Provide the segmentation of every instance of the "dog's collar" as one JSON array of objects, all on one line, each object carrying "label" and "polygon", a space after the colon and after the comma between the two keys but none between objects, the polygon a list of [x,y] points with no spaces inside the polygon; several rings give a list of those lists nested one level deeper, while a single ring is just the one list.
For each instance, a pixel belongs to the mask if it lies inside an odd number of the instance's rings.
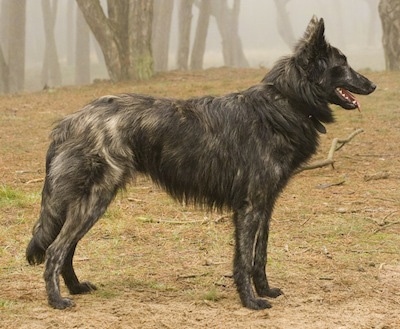
[{"label": "dog's collar", "polygon": [[326,130],[325,126],[311,114],[309,114],[308,117],[312,122],[317,131],[322,134],[326,134],[327,131]]}]

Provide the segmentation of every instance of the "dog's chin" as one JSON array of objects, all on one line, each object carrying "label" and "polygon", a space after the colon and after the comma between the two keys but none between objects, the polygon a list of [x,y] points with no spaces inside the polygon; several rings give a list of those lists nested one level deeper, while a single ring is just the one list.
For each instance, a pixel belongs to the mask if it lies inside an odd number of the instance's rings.
[{"label": "dog's chin", "polygon": [[341,104],[336,104],[342,107],[343,109],[347,110],[351,110],[360,109],[360,107],[352,103],[339,103]]},{"label": "dog's chin", "polygon": [[344,102],[336,99],[331,101],[331,104],[333,104],[337,105],[346,110],[353,110],[358,109],[360,108],[352,103],[346,102]]}]

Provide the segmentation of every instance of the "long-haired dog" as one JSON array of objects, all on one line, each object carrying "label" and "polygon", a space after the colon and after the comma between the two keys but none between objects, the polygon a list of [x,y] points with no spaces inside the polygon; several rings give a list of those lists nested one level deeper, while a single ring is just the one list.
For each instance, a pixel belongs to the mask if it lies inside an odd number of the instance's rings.
[{"label": "long-haired dog", "polygon": [[59,277],[60,273],[71,294],[86,293],[96,289],[92,283],[79,281],[72,266],[76,245],[104,213],[119,189],[123,188],[131,178],[140,173],[148,176],[177,200],[218,209],[232,209],[235,229],[234,279],[242,304],[251,309],[265,309],[272,305],[264,297],[276,297],[282,294],[281,290],[270,286],[265,272],[270,219],[276,199],[296,169],[307,161],[317,150],[319,133],[325,133],[324,123],[333,122],[333,116],[328,104],[333,103],[347,109],[356,109],[360,105],[351,93],[368,94],[375,90],[375,85],[348,65],[345,55],[326,42],[324,35],[324,21],[313,16],[303,37],[295,47],[293,55],[280,60],[260,83],[246,90],[218,97],[208,96],[183,100],[160,98],[135,94],[125,94],[101,97],[74,114],[67,116],[53,130],[46,160],[46,175],[43,190],[40,216],[33,230],[33,236],[27,248],[27,259],[30,264],[45,263],[44,276],[49,305],[62,310],[73,305],[73,300],[60,296]]}]

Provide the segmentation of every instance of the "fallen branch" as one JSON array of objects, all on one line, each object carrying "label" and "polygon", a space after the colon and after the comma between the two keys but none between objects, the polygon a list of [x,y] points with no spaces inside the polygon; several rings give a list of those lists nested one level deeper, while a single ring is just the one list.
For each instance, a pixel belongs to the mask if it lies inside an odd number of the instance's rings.
[{"label": "fallen branch", "polygon": [[328,155],[326,159],[318,161],[316,161],[310,164],[301,167],[295,171],[295,175],[305,170],[310,170],[327,166],[331,165],[333,169],[334,167],[334,162],[333,155],[334,157],[334,152],[342,148],[345,144],[349,142],[357,135],[363,132],[365,130],[361,129],[358,129],[353,132],[345,139],[334,138],[332,141],[331,147],[328,153]]},{"label": "fallen branch", "polygon": [[187,220],[183,221],[173,220],[169,220],[155,219],[143,217],[137,217],[137,219],[143,222],[149,223],[164,224],[173,224],[180,225],[191,224],[195,224],[199,223],[202,224],[207,222],[207,220]]},{"label": "fallen branch", "polygon": [[194,278],[203,277],[209,275],[209,273],[200,273],[198,274],[194,274],[180,275],[178,274],[177,276],[177,280],[182,279],[190,279]]},{"label": "fallen branch", "polygon": [[29,184],[34,183],[43,182],[44,180],[44,178],[36,178],[38,179],[33,179],[26,182],[25,183],[25,184]]},{"label": "fallen branch", "polygon": [[394,221],[396,222],[392,222],[386,223],[382,226],[374,231],[373,234],[375,234],[382,231],[387,228],[393,225],[395,225],[400,224],[400,221]]},{"label": "fallen branch", "polygon": [[380,172],[378,172],[374,174],[366,175],[364,177],[364,181],[368,181],[375,180],[385,179],[389,178],[390,174],[388,172],[384,171]]}]

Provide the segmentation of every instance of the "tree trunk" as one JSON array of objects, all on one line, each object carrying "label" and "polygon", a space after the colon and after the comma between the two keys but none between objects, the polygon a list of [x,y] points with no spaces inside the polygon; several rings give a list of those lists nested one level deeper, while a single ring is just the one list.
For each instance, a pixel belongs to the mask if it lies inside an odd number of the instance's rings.
[{"label": "tree trunk", "polygon": [[116,81],[134,79],[146,79],[153,75],[153,64],[151,50],[151,32],[153,1],[149,0],[108,0],[107,4],[108,10],[108,18],[104,13],[99,0],[76,0],[103,53],[107,69],[111,80]]},{"label": "tree trunk", "polygon": [[131,79],[145,80],[150,78],[154,74],[152,53],[151,48],[152,24],[153,16],[153,1],[145,0],[130,0],[129,3],[128,34],[129,50],[129,59],[130,63],[129,68],[129,75]]},{"label": "tree trunk", "polygon": [[382,40],[385,56],[386,70],[400,70],[400,2],[397,0],[381,0],[379,4],[379,12],[381,19],[383,34]]},{"label": "tree trunk", "polygon": [[154,5],[153,31],[152,34],[152,49],[154,61],[154,69],[156,72],[167,71],[168,69],[168,65],[170,33],[174,0],[155,0]]},{"label": "tree trunk", "polygon": [[73,1],[68,1],[67,5],[66,20],[66,40],[67,48],[66,52],[67,60],[67,65],[72,66],[74,63],[74,50],[75,46],[74,41],[74,31],[76,35],[76,27],[74,24],[74,19],[76,15],[73,14],[79,11],[78,10],[74,10],[76,6],[75,2]]},{"label": "tree trunk", "polygon": [[291,48],[293,48],[296,42],[296,38],[294,36],[293,30],[290,21],[288,13],[286,9],[286,6],[289,0],[274,0],[275,2],[277,13],[277,25],[278,31],[280,35],[287,45]]},{"label": "tree trunk", "polygon": [[43,18],[45,34],[45,51],[42,69],[42,82],[43,86],[49,85],[56,86],[61,85],[61,73],[60,66],[58,61],[58,57],[57,50],[54,33],[55,22],[56,20],[57,8],[58,0],[42,0],[42,6]]},{"label": "tree trunk", "polygon": [[203,62],[206,45],[207,31],[208,31],[210,15],[210,0],[201,0],[199,8],[199,15],[197,24],[196,33],[191,55],[191,61],[190,65],[191,69],[203,69]]},{"label": "tree trunk", "polygon": [[9,89],[11,93],[17,92],[23,90],[24,86],[25,72],[25,34],[26,12],[26,0],[13,0],[9,2],[9,23],[8,46],[8,54],[9,78]]},{"label": "tree trunk", "polygon": [[179,6],[178,29],[178,41],[177,64],[177,68],[180,70],[188,70],[188,64],[190,45],[190,38],[192,15],[192,8],[194,0],[180,0]]},{"label": "tree trunk", "polygon": [[75,84],[79,85],[88,84],[90,83],[90,31],[86,22],[79,8],[77,6],[76,11],[76,36],[75,59]]},{"label": "tree trunk", "polygon": [[0,94],[7,93],[9,92],[9,71],[7,63],[3,53],[2,47],[0,45]]},{"label": "tree trunk", "polygon": [[367,42],[369,46],[374,47],[376,46],[375,41],[376,43],[376,30],[377,32],[376,26],[378,15],[376,15],[376,0],[365,0],[369,8],[368,30],[368,33]]},{"label": "tree trunk", "polygon": [[[112,16],[108,19],[105,15],[98,0],[76,0],[85,18],[85,19],[96,38],[103,53],[108,73],[112,81],[117,81],[126,79],[129,77],[122,70],[120,47],[117,37],[118,37],[116,29],[112,24],[116,25],[118,22],[112,22]],[[113,9],[113,6],[108,6],[109,10],[109,17],[110,15],[110,8]],[[118,1],[122,3],[122,0]]]},{"label": "tree trunk", "polygon": [[1,0],[0,15],[0,41],[3,51],[4,56],[5,54],[6,61],[8,61],[7,54],[8,56],[8,45],[9,23],[9,5],[12,0]]},{"label": "tree trunk", "polygon": [[0,21],[0,93],[9,93],[9,77],[8,56],[8,47],[9,17],[9,6],[10,0],[1,0]]},{"label": "tree trunk", "polygon": [[221,35],[223,52],[224,64],[231,67],[248,67],[249,65],[244,53],[238,31],[238,21],[240,6],[240,0],[234,0],[232,10],[228,5],[227,0],[221,0],[217,1],[211,1],[212,9],[212,14],[216,17],[217,25]]}]

